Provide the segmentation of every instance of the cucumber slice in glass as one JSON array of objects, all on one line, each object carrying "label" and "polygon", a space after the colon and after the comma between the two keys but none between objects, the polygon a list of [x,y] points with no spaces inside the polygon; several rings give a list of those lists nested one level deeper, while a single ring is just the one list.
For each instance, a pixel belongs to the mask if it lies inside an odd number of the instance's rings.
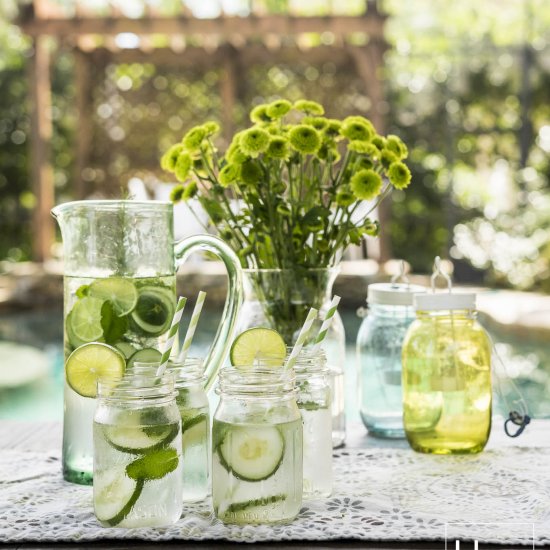
[{"label": "cucumber slice in glass", "polygon": [[127,367],[130,368],[137,362],[146,363],[154,363],[159,364],[161,359],[162,355],[157,349],[153,348],[145,348],[135,352],[128,360]]},{"label": "cucumber slice in glass", "polygon": [[151,480],[160,479],[178,468],[179,460],[178,452],[172,448],[166,449],[160,449],[148,454],[141,456],[126,466],[126,473],[131,479],[140,480]]},{"label": "cucumber slice in glass", "polygon": [[147,336],[159,336],[169,329],[175,309],[175,297],[173,292],[165,287],[145,286],[140,288],[136,305],[130,316],[135,328]]},{"label": "cucumber slice in glass", "polygon": [[129,343],[127,342],[118,342],[113,345],[126,357],[127,361],[132,355],[136,353],[136,348]]},{"label": "cucumber slice in glass", "polygon": [[116,468],[94,473],[94,505],[95,513],[99,521],[111,526],[115,526],[125,519],[140,496],[145,482],[142,479],[135,481],[126,476],[125,468]]},{"label": "cucumber slice in glass", "polygon": [[[168,445],[177,436],[179,429],[177,424],[170,425],[152,426],[144,427],[138,424],[133,426],[129,425],[103,426],[104,434],[109,444],[119,451],[132,454],[144,454],[158,449]],[[139,422],[138,418],[135,422]]]},{"label": "cucumber slice in glass", "polygon": [[229,426],[223,440],[218,447],[218,451],[222,465],[236,477],[242,480],[254,482],[267,479],[275,473],[283,460],[285,447],[283,436],[275,426]]},{"label": "cucumber slice in glass", "polygon": [[207,434],[207,423],[208,419],[206,414],[199,414],[197,416],[182,418],[182,447],[187,448],[198,445],[206,444]]}]

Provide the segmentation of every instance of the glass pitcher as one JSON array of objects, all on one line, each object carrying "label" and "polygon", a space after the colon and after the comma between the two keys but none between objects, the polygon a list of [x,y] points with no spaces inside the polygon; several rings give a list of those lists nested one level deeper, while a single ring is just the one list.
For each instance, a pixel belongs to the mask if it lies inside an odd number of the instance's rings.
[{"label": "glass pitcher", "polygon": [[95,385],[86,388],[85,376],[78,375],[78,368],[67,370],[67,360],[74,351],[92,342],[109,344],[119,350],[122,363],[132,364],[138,361],[152,362],[160,360],[160,352],[172,319],[176,302],[176,271],[191,253],[201,250],[215,253],[225,263],[229,280],[228,296],[217,334],[205,362],[206,388],[210,387],[231,343],[242,294],[242,275],[238,260],[233,251],[218,238],[207,235],[194,236],[175,243],[173,232],[173,208],[171,202],[149,201],[100,200],[68,202],[51,210],[61,229],[64,252],[64,331],[65,367],[63,450],[63,475],[66,480],[91,485],[93,460],[92,424],[95,407]]}]

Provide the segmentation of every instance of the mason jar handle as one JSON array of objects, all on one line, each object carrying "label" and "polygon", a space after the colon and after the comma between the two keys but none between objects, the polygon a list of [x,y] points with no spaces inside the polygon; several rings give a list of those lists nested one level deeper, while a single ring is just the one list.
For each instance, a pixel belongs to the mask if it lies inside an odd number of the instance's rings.
[{"label": "mason jar handle", "polygon": [[206,378],[205,387],[206,392],[211,388],[215,381],[218,371],[226,357],[233,339],[238,314],[243,298],[243,279],[242,270],[238,258],[231,248],[220,239],[210,235],[195,235],[176,242],[174,249],[176,261],[176,272],[191,254],[198,251],[205,251],[213,253],[224,262],[228,276],[228,293],[221,319],[213,344],[205,360],[205,374]]}]

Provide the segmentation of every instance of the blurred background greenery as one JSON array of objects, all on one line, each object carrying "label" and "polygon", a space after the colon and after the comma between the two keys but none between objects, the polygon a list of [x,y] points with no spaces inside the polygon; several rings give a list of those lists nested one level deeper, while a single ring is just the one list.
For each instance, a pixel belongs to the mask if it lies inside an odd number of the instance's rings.
[{"label": "blurred background greenery", "polygon": [[[392,194],[390,233],[393,255],[408,260],[416,272],[428,272],[436,253],[455,259],[457,280],[550,292],[550,4],[545,0],[409,0],[384,0],[378,6],[387,13],[386,38],[390,46],[384,57],[384,82],[386,98],[382,106],[388,132],[400,135],[409,144],[414,184],[406,191]],[[163,176],[155,170],[161,152],[190,126],[210,118],[223,121],[223,105],[219,92],[220,70],[209,66],[169,69],[146,62],[121,62],[115,53],[107,63],[94,65],[91,77],[92,129],[90,158],[80,174],[88,195],[117,196],[130,178],[140,178],[148,187]],[[33,46],[13,22],[21,6],[14,0],[1,0],[0,11],[0,260],[21,261],[31,258],[31,215],[35,202],[29,168],[30,106],[28,95],[28,62]],[[245,114],[252,105],[280,97],[294,100],[304,96],[325,103],[329,115],[368,114],[372,105],[360,77],[336,56],[312,65],[302,59],[298,55],[278,62],[248,66],[240,82],[233,117],[236,128],[246,125]],[[52,150],[57,203],[76,196],[74,143],[79,127],[74,80],[75,60],[71,46],[57,43],[52,68],[53,133]],[[291,0],[226,0],[203,2],[192,0],[154,0],[155,7],[168,13],[185,3],[189,13],[199,17],[216,17],[222,12],[246,16],[251,9],[259,13],[290,13],[298,15],[361,14],[365,8],[363,0],[310,0],[304,3]],[[140,16],[144,2],[135,0],[113,2],[130,17]],[[309,45],[337,46],[331,33],[303,37]],[[100,11],[105,1],[80,2]],[[347,38],[358,45],[367,38],[359,35]],[[67,9],[72,2],[58,1]]]}]

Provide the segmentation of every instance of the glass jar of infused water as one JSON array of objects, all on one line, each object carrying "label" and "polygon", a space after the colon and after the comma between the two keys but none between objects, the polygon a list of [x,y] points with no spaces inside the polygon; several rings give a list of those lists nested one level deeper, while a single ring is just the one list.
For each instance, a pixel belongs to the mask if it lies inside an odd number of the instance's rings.
[{"label": "glass jar of infused water", "polygon": [[210,427],[209,402],[204,387],[205,380],[203,360],[196,358],[187,358],[183,363],[169,362],[168,367],[170,371],[174,373],[177,395],[176,400],[180,413],[182,423],[183,499],[190,502],[202,500],[209,495]]},{"label": "glass jar of infused water", "polygon": [[214,416],[212,438],[212,496],[215,515],[225,523],[242,524],[260,524],[289,522],[296,517],[302,504],[302,421],[296,401],[293,370],[273,367],[222,368],[217,392],[221,398]]},{"label": "glass jar of infused water", "polygon": [[303,430],[303,498],[313,498],[328,497],[332,492],[333,475],[332,470],[332,424],[330,374],[325,353],[322,349],[318,351],[303,349],[299,355],[294,366],[296,376],[297,398],[298,407],[302,416]]},{"label": "glass jar of infused water", "polygon": [[409,328],[403,344],[403,375],[404,425],[407,439],[413,449],[420,452],[442,454],[463,454],[480,452],[486,445],[491,427],[491,346],[488,336],[476,320],[475,294],[455,294],[448,293],[416,295],[414,299],[417,318]]},{"label": "glass jar of infused water", "polygon": [[93,490],[93,500],[96,517],[105,527],[123,527],[130,528],[167,526],[177,521],[182,514],[182,478],[181,425],[180,414],[175,400],[176,396],[173,374],[168,374],[158,377],[150,372],[130,373],[120,380],[99,381],[98,386],[98,402],[94,419],[93,436],[94,449]]},{"label": "glass jar of infused water", "polygon": [[401,376],[401,355],[403,339],[409,326],[414,321],[413,294],[426,291],[423,286],[393,282],[371,284],[368,288],[368,313],[363,320],[357,336],[357,362],[359,370],[359,398],[360,416],[369,433],[375,436],[387,438],[395,438],[404,437]]}]

